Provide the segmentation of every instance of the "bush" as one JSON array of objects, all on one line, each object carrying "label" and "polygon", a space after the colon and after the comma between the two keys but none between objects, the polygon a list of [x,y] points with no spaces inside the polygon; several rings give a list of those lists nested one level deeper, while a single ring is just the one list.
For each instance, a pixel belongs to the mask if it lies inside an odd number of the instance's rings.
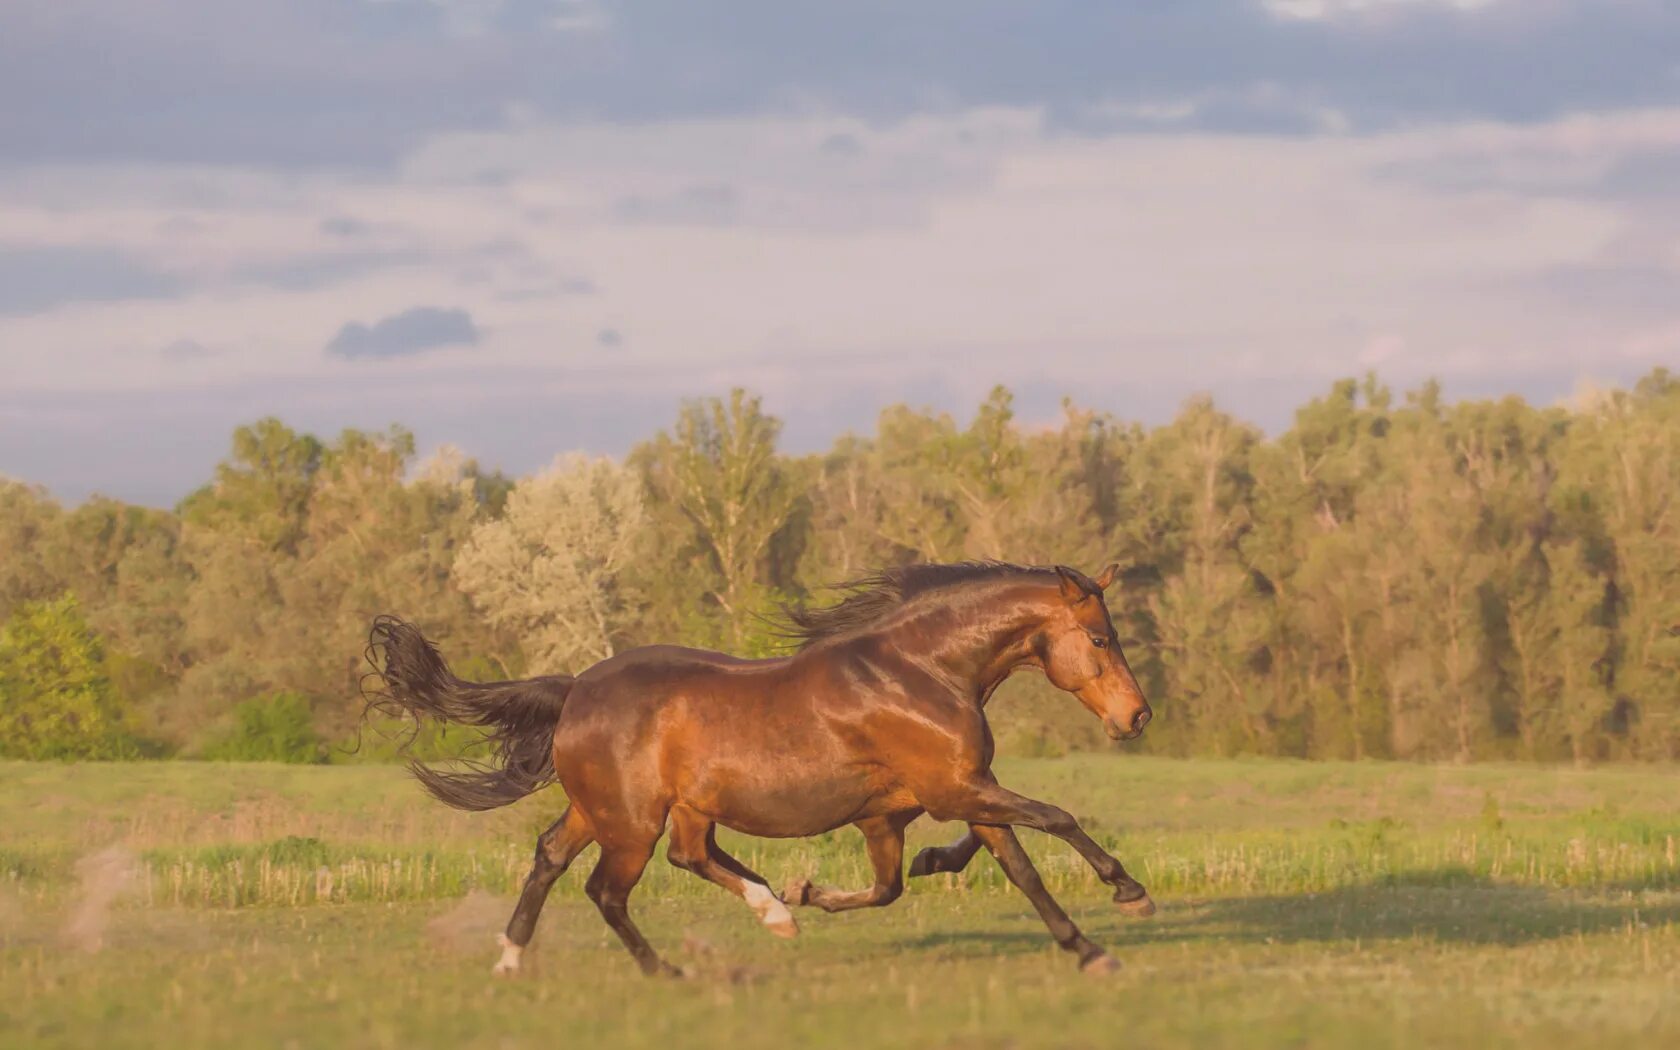
[{"label": "bush", "polygon": [[314,729],[308,700],[302,695],[294,692],[282,692],[243,701],[234,708],[234,725],[228,733],[205,748],[201,757],[212,760],[235,761],[266,761],[305,764],[325,762],[324,743]]},{"label": "bush", "polygon": [[124,707],[106,672],[104,651],[99,637],[84,619],[75,598],[68,594],[53,600],[22,604],[0,632],[0,756],[30,759],[116,759],[138,757],[139,751]]}]

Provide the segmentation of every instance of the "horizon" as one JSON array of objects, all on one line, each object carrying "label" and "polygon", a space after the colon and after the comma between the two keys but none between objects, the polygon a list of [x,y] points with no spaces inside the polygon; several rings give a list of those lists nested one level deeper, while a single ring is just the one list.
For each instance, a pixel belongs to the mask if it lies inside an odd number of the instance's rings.
[{"label": "horizon", "polygon": [[[529,449],[519,461],[525,465],[514,470],[501,462],[490,462],[471,448],[449,441],[424,442],[421,429],[399,419],[368,426],[349,425],[325,430],[297,425],[296,421],[275,413],[239,421],[225,434],[221,448],[208,460],[201,475],[183,490],[168,499],[131,498],[112,492],[89,490],[71,498],[38,481],[0,471],[0,482],[11,481],[42,489],[59,504],[71,508],[96,499],[111,499],[130,505],[175,512],[181,502],[213,482],[217,464],[227,461],[233,430],[271,417],[294,430],[329,442],[345,429],[374,434],[395,426],[416,435],[416,451],[409,468],[411,476],[435,457],[452,450],[487,473],[499,473],[516,482],[538,475],[563,456],[578,452],[622,461],[637,444],[652,439],[674,421],[682,403],[727,395],[725,391],[673,400],[670,417],[645,433],[628,437],[619,447],[603,449],[570,447],[547,451]],[[1205,390],[1193,390],[1156,419],[1122,415],[1081,403],[1069,394],[1029,403],[1027,408],[1045,408],[1043,412],[1024,411],[1020,393],[1000,383],[986,389],[1004,386],[1012,395],[1015,426],[1027,432],[1051,431],[1061,425],[1063,406],[1097,412],[1122,425],[1135,424],[1149,428],[1166,425],[1197,397],[1210,397],[1215,408],[1260,431],[1266,440],[1278,439],[1293,426],[1295,414],[1311,400],[1330,394],[1331,384],[1310,394],[1269,425],[1235,411]],[[783,431],[776,450],[785,456],[819,455],[848,437],[868,438],[877,430],[880,414],[896,406],[935,416],[949,416],[961,427],[970,423],[985,397],[984,392],[965,406],[944,407],[932,404],[903,402],[880,405],[866,426],[851,426],[823,435],[807,428],[793,432],[805,440],[787,440],[789,421],[766,402],[766,413],[781,422]],[[1631,389],[1634,383],[1602,383],[1585,376],[1568,394],[1543,404],[1518,392],[1490,392],[1455,396],[1441,385],[1442,405],[1497,401],[1515,397],[1537,409],[1558,408],[1579,412],[1586,401],[1599,392]],[[1440,382],[1432,376],[1405,388],[1388,385],[1381,373],[1369,372],[1362,376],[1344,376],[1330,382],[1371,379],[1386,386],[1399,407],[1427,384]],[[746,387],[747,394],[758,396],[758,392]]]}]

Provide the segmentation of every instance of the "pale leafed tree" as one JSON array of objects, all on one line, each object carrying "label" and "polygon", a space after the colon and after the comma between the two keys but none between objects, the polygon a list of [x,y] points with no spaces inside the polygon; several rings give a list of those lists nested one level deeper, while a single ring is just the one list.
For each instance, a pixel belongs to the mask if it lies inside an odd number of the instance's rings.
[{"label": "pale leafed tree", "polygon": [[466,478],[475,464],[458,446],[447,443],[441,445],[413,470],[413,481],[452,488]]},{"label": "pale leafed tree", "polygon": [[620,579],[646,521],[640,481],[633,472],[612,461],[572,455],[560,458],[548,470],[517,485],[509,495],[504,516],[478,524],[454,564],[455,582],[497,626],[521,638],[531,672],[575,671],[615,653],[615,641],[624,625],[626,604]]}]

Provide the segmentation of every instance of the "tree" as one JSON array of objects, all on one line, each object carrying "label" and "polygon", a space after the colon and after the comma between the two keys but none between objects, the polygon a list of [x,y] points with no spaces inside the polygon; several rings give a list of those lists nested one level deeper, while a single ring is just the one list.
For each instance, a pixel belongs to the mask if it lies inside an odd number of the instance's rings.
[{"label": "tree", "polygon": [[736,388],[726,400],[713,398],[686,403],[672,432],[660,434],[639,458],[646,464],[648,481],[656,499],[675,509],[686,523],[689,542],[705,560],[709,578],[704,593],[722,611],[727,642],[740,649],[748,640],[753,618],[781,592],[794,559],[784,559],[782,574],[772,571],[773,546],[804,497],[789,467],[775,455],[780,421],[762,412],[760,399]]},{"label": "tree", "polygon": [[575,671],[613,655],[622,639],[632,604],[623,578],[647,525],[640,480],[632,471],[609,460],[572,455],[557,460],[546,472],[517,485],[509,494],[502,517],[478,523],[454,564],[455,582],[495,624],[517,635],[524,647],[529,671],[541,672]]},{"label": "tree", "polygon": [[50,564],[43,556],[61,523],[63,511],[41,488],[0,477],[0,619],[7,617],[20,604],[47,598],[66,589],[57,577],[62,566]]},{"label": "tree", "polygon": [[[1168,751],[1408,758],[1680,758],[1680,380],[1658,368],[1629,389],[1597,391],[1567,407],[1536,408],[1517,398],[1448,402],[1434,382],[1396,398],[1373,377],[1337,380],[1272,438],[1195,398],[1169,425],[1145,429],[1066,404],[1060,425],[1022,427],[1009,390],[993,389],[970,419],[897,405],[883,411],[871,432],[843,437],[822,455],[779,453],[779,424],[746,392],[685,404],[673,427],[637,448],[624,466],[573,460],[517,485],[447,449],[415,471],[415,437],[401,428],[345,432],[329,443],[266,419],[239,430],[213,481],[170,514],[97,497],[66,509],[41,490],[0,479],[0,624],[13,613],[21,631],[59,596],[74,596],[81,627],[101,650],[96,672],[56,672],[66,691],[191,751],[250,698],[295,692],[313,731],[332,739],[355,721],[366,623],[383,611],[421,620],[472,677],[518,677],[529,670],[568,669],[631,645],[671,641],[764,656],[781,644],[758,614],[884,564],[994,557],[1031,563],[1122,564],[1123,578],[1108,600],[1131,660],[1163,715],[1142,746]],[[999,738],[1049,747],[1083,746],[1091,727],[1072,706],[1023,680],[997,707]],[[34,643],[13,645],[9,661],[33,659]]]},{"label": "tree", "polygon": [[1165,581],[1148,596],[1164,692],[1183,700],[1184,744],[1217,753],[1264,749],[1269,742],[1261,694],[1252,691],[1247,671],[1264,642],[1268,612],[1241,557],[1239,544],[1251,525],[1252,453],[1259,436],[1254,430],[1218,411],[1207,397],[1192,398],[1171,424],[1155,432],[1143,453],[1143,494],[1138,502],[1150,511],[1133,526],[1154,534],[1142,543],[1150,552],[1153,572]]},{"label": "tree", "polygon": [[75,597],[66,595],[53,600],[22,604],[0,632],[0,756],[33,759],[109,759],[135,756],[138,749],[104,668],[102,643],[82,615]]}]

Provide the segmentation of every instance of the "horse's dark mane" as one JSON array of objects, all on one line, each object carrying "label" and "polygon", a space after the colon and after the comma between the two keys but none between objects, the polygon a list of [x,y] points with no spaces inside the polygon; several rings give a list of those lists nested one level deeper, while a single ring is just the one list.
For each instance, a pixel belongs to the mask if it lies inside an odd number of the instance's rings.
[{"label": "horse's dark mane", "polygon": [[1055,569],[994,561],[965,561],[945,564],[916,564],[882,569],[833,587],[845,596],[833,605],[816,608],[783,607],[786,636],[797,641],[801,649],[833,637],[859,631],[876,623],[917,596],[936,590],[978,583],[1022,578],[1055,579]]}]

